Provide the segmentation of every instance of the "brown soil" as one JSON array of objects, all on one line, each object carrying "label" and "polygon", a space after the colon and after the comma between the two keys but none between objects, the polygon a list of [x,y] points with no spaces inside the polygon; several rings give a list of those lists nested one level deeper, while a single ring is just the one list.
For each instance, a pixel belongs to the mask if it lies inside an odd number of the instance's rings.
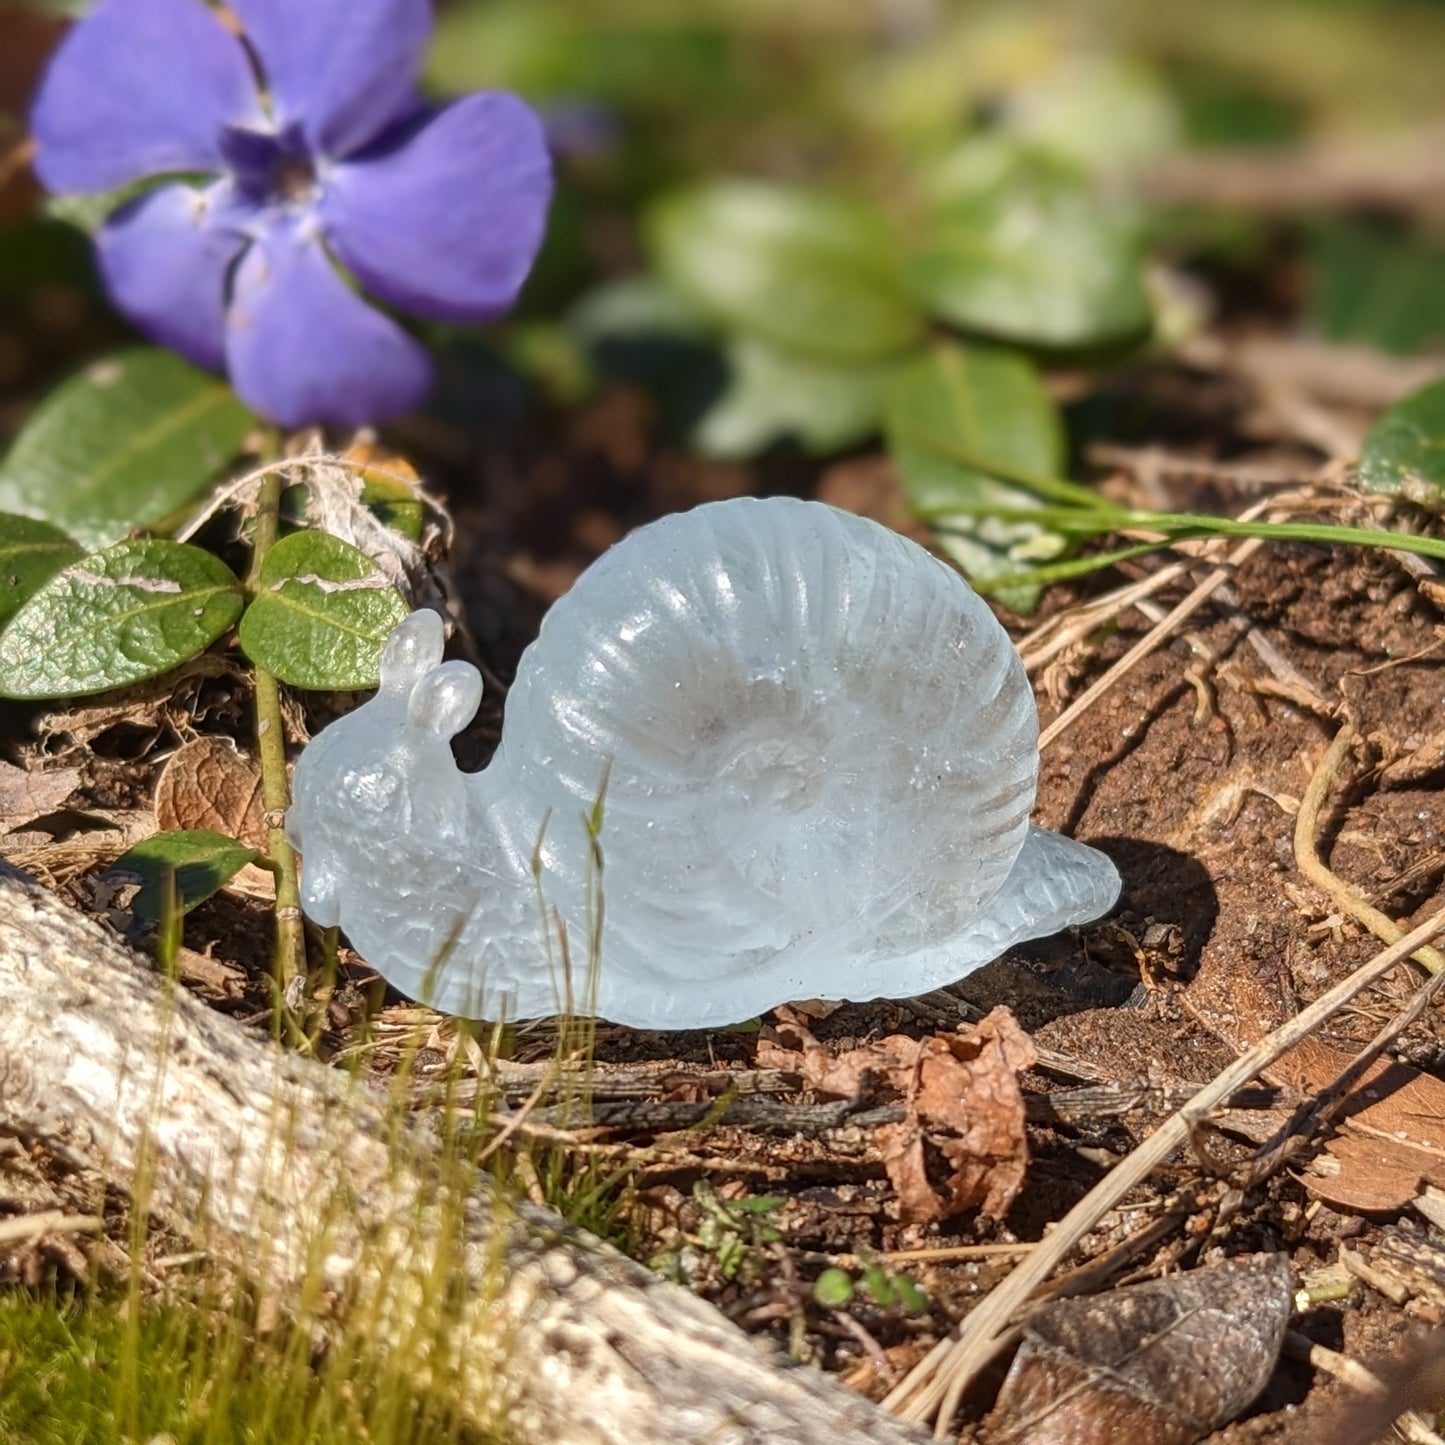
[{"label": "brown soil", "polygon": [[[1036,820],[1101,847],[1117,861],[1126,885],[1114,916],[1079,933],[1039,942],[925,1000],[844,1006],[813,1022],[815,1035],[837,1049],[899,1031],[922,1036],[1007,1003],[1045,1053],[1026,1085],[1035,1094],[1081,1084],[1140,1079],[1164,1087],[1206,1082],[1250,1039],[1276,1024],[1378,950],[1377,942],[1301,879],[1292,853],[1293,812],[1337,723],[1286,695],[1247,635],[1269,642],[1331,708],[1343,708],[1369,747],[1345,767],[1327,810],[1323,854],[1338,873],[1399,920],[1418,921],[1445,902],[1445,762],[1429,762],[1442,704],[1440,615],[1393,560],[1274,544],[1254,555],[1235,579],[1235,614],[1204,608],[1191,630],[1135,669],[1045,753]],[[877,1397],[1009,1268],[1009,1257],[905,1265],[933,1302],[928,1313],[859,1306],[864,1341],[809,1303],[810,1282],[825,1264],[883,1251],[1036,1240],[1164,1115],[1162,1108],[1031,1128],[1030,1181],[1004,1221],[959,1217],[931,1227],[903,1222],[868,1128],[778,1133],[729,1125],[684,1129],[614,1126],[595,1136],[635,1168],[627,1189],[626,1238],[641,1258],[685,1248],[704,1222],[693,1188],[702,1179],[721,1196],[775,1194],[778,1242],[752,1238],[731,1278],[704,1248],[691,1261],[696,1286],[749,1328],[768,1332],[807,1351]],[[548,602],[589,558],[634,523],[707,496],[813,485],[801,466],[754,476],[653,451],[638,400],[620,393],[575,418],[567,433],[501,484],[488,464],[477,487],[453,486],[459,541],[454,566],[482,655],[505,678]],[[1337,1259],[1341,1239],[1367,1243],[1386,1224],[1321,1208],[1289,1171],[1251,1192],[1231,1218],[1192,1220],[1135,1263],[1133,1277],[1262,1249],[1288,1251],[1297,1276]],[[203,987],[212,1002],[265,1027],[266,912],[260,904],[220,896],[188,917],[185,944],[241,971]],[[603,1026],[597,1036],[598,1074],[645,1062],[657,1069],[659,1096],[679,1098],[678,1080],[708,1070],[753,1067],[755,1033],[646,1034]],[[1328,1438],[1344,1388],[1287,1360],[1250,1416],[1214,1438],[1290,1442]],[[1383,1360],[1417,1322],[1438,1318],[1438,1303],[1424,1298],[1403,1309],[1358,1284],[1345,1302],[1313,1310],[1299,1329],[1363,1361]],[[176,720],[152,720],[126,741],[106,732],[88,755],[90,790],[71,810],[143,803]],[[1098,643],[1072,652],[1038,679],[1045,722],[1151,625],[1132,610]],[[328,1048],[355,1040],[369,995],[366,969],[344,954],[349,968],[329,1011]],[[1407,993],[1404,981],[1336,1020],[1331,1038],[1342,1047],[1363,1043]],[[1445,1057],[1441,1015],[1433,1009],[1400,1040],[1399,1055],[1437,1073]],[[232,678],[204,681],[197,704],[223,729],[245,734]],[[1134,1225],[1202,1164],[1179,1156],[1139,1194]],[[843,483],[866,481],[872,509],[892,505],[875,464],[862,459]],[[90,874],[69,866],[54,873],[81,906],[99,907]],[[517,1037],[516,1059],[546,1058],[555,1036],[544,1027]],[[496,734],[492,711],[462,754],[480,761]],[[1122,1223],[1085,1242],[1095,1253],[1124,1235]],[[392,1001],[388,1016],[400,1025],[416,1017]]]}]

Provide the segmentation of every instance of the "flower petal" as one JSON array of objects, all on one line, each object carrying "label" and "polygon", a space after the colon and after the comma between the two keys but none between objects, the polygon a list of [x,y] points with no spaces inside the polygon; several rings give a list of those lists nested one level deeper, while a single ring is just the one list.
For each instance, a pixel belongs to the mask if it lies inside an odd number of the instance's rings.
[{"label": "flower petal", "polygon": [[518,96],[490,91],[461,99],[398,142],[328,169],[319,210],[331,246],[365,286],[387,303],[425,318],[462,321],[490,319],[511,307],[543,239],[552,188],[551,163],[540,118]]},{"label": "flower petal", "polygon": [[244,49],[200,0],[104,0],[68,32],[52,60],[31,113],[30,124],[37,146],[35,170],[53,193],[107,191],[144,177],[173,172],[221,170],[218,141],[224,124],[263,124],[254,76]]},{"label": "flower petal", "polygon": [[296,123],[317,153],[343,157],[369,142],[414,102],[414,85],[432,29],[431,0],[230,0],[264,72],[280,128]]},{"label": "flower petal", "polygon": [[326,423],[355,426],[383,420],[413,408],[423,399],[433,379],[430,361],[419,343],[348,288],[315,237],[293,222],[280,222],[254,242],[236,270],[226,334],[227,365],[236,392],[250,405],[284,427]]},{"label": "flower petal", "polygon": [[220,371],[224,363],[226,272],[245,244],[240,234],[216,224],[224,187],[224,182],[203,193],[181,184],[164,186],[140,196],[116,212],[96,234],[98,264],[108,293],[116,306],[140,331],[203,367]]}]

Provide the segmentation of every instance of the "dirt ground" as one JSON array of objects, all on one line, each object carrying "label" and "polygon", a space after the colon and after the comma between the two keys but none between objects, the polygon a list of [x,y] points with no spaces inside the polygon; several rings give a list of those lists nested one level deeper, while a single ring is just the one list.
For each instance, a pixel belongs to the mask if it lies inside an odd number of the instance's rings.
[{"label": "dirt ground", "polygon": [[[899,1033],[921,1038],[1007,1004],[1042,1056],[1023,1081],[1030,1109],[1028,1182],[1002,1220],[968,1213],[929,1225],[903,1219],[870,1128],[856,1122],[824,1127],[798,1092],[765,1095],[781,1113],[751,1125],[688,1115],[683,1106],[718,1097],[717,1075],[756,1076],[757,1031],[662,1035],[599,1027],[594,1095],[602,1126],[567,1125],[605,1169],[627,1170],[617,1228],[634,1254],[676,1260],[706,1221],[699,1180],[721,1198],[776,1196],[765,1222],[779,1238],[744,1234],[741,1267],[694,1248],[687,1271],[694,1285],[736,1320],[881,1397],[1015,1261],[1006,1249],[941,1260],[927,1252],[1033,1242],[1182,1099],[1253,1041],[1379,950],[1379,943],[1299,874],[1292,839],[1294,813],[1342,716],[1365,741],[1345,762],[1322,815],[1321,853],[1335,872],[1403,924],[1445,905],[1445,756],[1440,749],[1442,616],[1427,592],[1394,558],[1272,544],[1256,552],[1179,634],[1135,668],[1044,751],[1036,820],[1104,849],[1120,867],[1125,890],[1112,917],[1078,932],[1030,945],[928,999],[809,1011],[809,1027],[833,1051]],[[643,402],[621,391],[584,410],[561,438],[516,457],[455,457],[450,499],[459,531],[453,569],[480,655],[505,680],[546,607],[588,559],[635,523],[705,498],[761,489],[813,492],[895,518],[897,505],[879,462],[856,457],[820,479],[786,458],[761,473],[697,463],[653,444]],[[175,702],[77,734],[51,720],[44,743],[34,742],[35,715],[11,709],[5,734],[32,733],[11,760],[81,766],[81,789],[40,826],[72,850],[42,849],[43,870],[80,906],[105,911],[94,881],[108,846],[91,832],[99,819],[146,810],[163,760],[189,731],[246,736],[245,696],[231,674],[198,679]],[[1342,1244],[1361,1251],[1409,1217],[1340,1211],[1313,1197],[1300,1179],[1308,1153],[1231,1204],[1191,1215],[1127,1265],[1125,1280],[1258,1250],[1285,1250],[1298,1281],[1337,1265]],[[193,984],[216,1005],[264,1027],[268,924],[263,904],[224,894],[191,913],[184,931]],[[1357,1282],[1345,1298],[1313,1308],[1295,1327],[1356,1360],[1381,1361],[1445,1306],[1439,1285],[1394,1302]],[[1219,1442],[1328,1440],[1347,1391],[1325,1375],[1287,1358],[1248,1417],[1212,1437]],[[1043,667],[1034,678],[1046,724],[1154,624],[1132,607]],[[826,1264],[856,1269],[885,1256],[927,1293],[927,1309],[857,1305],[844,1323],[807,1303],[810,1282]],[[1220,1162],[1180,1154],[1084,1243],[1081,1261],[1115,1245]],[[343,982],[330,1004],[325,1048],[338,1052],[359,1038],[369,996],[366,968],[343,950]],[[1327,1041],[1352,1052],[1409,996],[1404,976],[1335,1019]],[[1440,1011],[1432,1008],[1401,1037],[1395,1056],[1425,1071],[1445,1067]],[[1119,1085],[1131,1101],[1050,1119],[1047,1100],[1096,1085]],[[496,738],[496,691],[461,756],[480,763]],[[517,1035],[516,1063],[549,1058],[556,1036],[544,1026]],[[1048,598],[1043,619],[1124,579],[1116,573]],[[398,1036],[420,1016],[393,996],[371,1036]],[[1242,1160],[1249,1147],[1226,1131],[1220,1157]],[[987,1406],[992,1377],[965,1402],[973,1419]],[[1189,589],[1182,581],[1153,599],[1165,611]],[[1042,619],[1008,619],[1022,640]],[[1233,509],[1248,497],[1214,497]]]}]

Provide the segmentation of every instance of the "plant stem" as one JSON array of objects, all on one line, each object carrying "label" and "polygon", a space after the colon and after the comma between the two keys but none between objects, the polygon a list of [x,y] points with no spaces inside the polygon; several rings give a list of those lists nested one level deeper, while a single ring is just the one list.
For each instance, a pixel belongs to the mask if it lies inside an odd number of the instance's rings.
[{"label": "plant stem", "polygon": [[1165,548],[1177,542],[1215,536],[1254,538],[1270,541],[1301,541],[1324,545],[1350,545],[1407,552],[1445,561],[1445,539],[1372,528],[1358,528],[1319,523],[1248,521],[1204,515],[1123,511],[1106,502],[1095,513],[1083,507],[1000,508],[982,503],[966,504],[925,514],[940,534],[972,535],[971,529],[949,525],[949,517],[991,519],[1006,523],[1029,523],[1074,539],[1123,532],[1159,532],[1160,539],[1035,567],[989,580],[984,590],[991,593],[1013,586],[1042,585],[1081,576],[1128,559]]},{"label": "plant stem", "polygon": [[[276,885],[274,967],[278,1018],[290,1018],[290,993],[306,975],[305,935],[300,903],[296,856],[284,833],[284,820],[290,801],[279,681],[259,665],[254,668],[255,708],[255,732],[260,762],[267,851],[272,864]],[[274,470],[265,473],[259,484],[251,566],[247,580],[248,596],[255,597],[263,564],[278,535],[283,484],[281,472]],[[272,437],[271,451],[279,453],[279,438]]]},{"label": "plant stem", "polygon": [[1208,534],[1279,541],[1296,540],[1326,545],[1343,544],[1410,552],[1445,560],[1445,539],[1392,531],[1381,528],[1359,528],[1327,524],[1291,522],[1241,521],[1235,519],[1193,514],[1162,514],[1134,512],[1126,523],[1126,527],[1165,531],[1172,536]]},{"label": "plant stem", "polygon": [[[1014,573],[991,578],[985,583],[974,583],[976,589],[990,596],[1009,587],[1042,586],[1087,575],[1118,563],[1162,550],[1169,542],[1156,541],[1140,543],[1117,549],[1040,565]],[[1182,539],[1171,537],[1170,542]]]}]

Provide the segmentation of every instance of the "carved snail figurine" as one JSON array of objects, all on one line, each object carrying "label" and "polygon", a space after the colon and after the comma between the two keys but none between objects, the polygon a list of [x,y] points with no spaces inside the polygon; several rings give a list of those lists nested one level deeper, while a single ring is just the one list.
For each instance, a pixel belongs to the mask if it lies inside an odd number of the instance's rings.
[{"label": "carved snail figurine", "polygon": [[893,531],[825,505],[787,498],[715,502],[643,527],[602,556],[552,608],[518,668],[496,757],[481,774],[461,774],[447,742],[474,717],[483,684],[472,665],[442,661],[443,621],[434,611],[413,613],[385,645],[378,695],[310,743],[297,767],[287,833],[302,854],[303,906],[319,925],[341,925],[360,954],[402,991],[462,1017],[517,1019],[573,1009],[639,1027],[678,1028],[732,1024],[793,998],[862,999],[916,995],[952,982],[1021,941],[1099,916],[1116,901],[1120,877],[1102,853],[1028,824],[1037,779],[1036,704],[1007,633],[957,573]]}]

